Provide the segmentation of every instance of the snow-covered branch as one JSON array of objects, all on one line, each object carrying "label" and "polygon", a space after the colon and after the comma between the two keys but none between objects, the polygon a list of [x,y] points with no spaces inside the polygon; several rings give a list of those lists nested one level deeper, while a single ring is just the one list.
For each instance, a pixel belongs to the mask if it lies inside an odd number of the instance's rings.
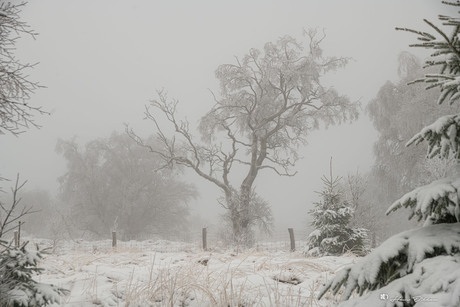
[{"label": "snow-covered branch", "polygon": [[401,207],[410,208],[412,212],[410,217],[417,215],[419,216],[419,220],[424,219],[426,224],[438,223],[442,221],[447,221],[460,222],[460,177],[456,178],[446,178],[435,181],[427,185],[418,188],[406,194],[401,198],[392,204],[386,213],[387,215]]},{"label": "snow-covered branch", "polygon": [[[446,295],[451,285],[447,282],[448,276],[444,275],[441,280],[432,278],[429,274],[423,276],[426,271],[437,271],[440,257],[435,256],[446,255],[442,264],[448,265],[450,261],[454,262],[449,268],[460,259],[459,255],[453,257],[449,256],[456,253],[460,250],[460,223],[433,225],[400,233],[390,238],[355,265],[344,269],[336,274],[335,278],[329,281],[319,294],[320,299],[330,288],[335,295],[343,286],[344,290],[342,300],[348,300],[355,291],[361,295],[367,292],[368,295],[348,302],[343,305],[358,306],[357,300],[364,306],[387,306],[385,301],[378,304],[365,304],[361,302],[373,295],[377,301],[380,296],[374,291],[379,289],[379,293],[389,293],[383,289],[391,289],[391,293],[401,297],[401,293],[406,293],[406,297],[409,301],[418,295],[433,294]],[[449,293],[454,300],[459,288],[459,279],[456,278],[457,291]],[[458,262],[455,266],[457,277],[460,272]],[[436,261],[430,261],[432,257],[436,257]],[[391,282],[398,278],[398,281]],[[389,288],[384,288],[389,284]],[[459,299],[457,294],[457,304]]]},{"label": "snow-covered branch", "polygon": [[442,157],[447,157],[451,151],[456,159],[460,159],[460,114],[456,114],[454,115],[448,115],[440,117],[432,124],[424,128],[407,142],[406,146],[413,144],[417,145],[425,140],[429,143],[428,155],[429,159],[439,154]]}]

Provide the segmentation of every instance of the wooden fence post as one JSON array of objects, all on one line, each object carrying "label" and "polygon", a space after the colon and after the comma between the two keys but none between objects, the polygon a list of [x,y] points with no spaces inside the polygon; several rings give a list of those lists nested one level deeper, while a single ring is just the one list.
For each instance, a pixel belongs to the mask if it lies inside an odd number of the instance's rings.
[{"label": "wooden fence post", "polygon": [[202,240],[203,250],[206,251],[207,249],[207,228],[202,228]]},{"label": "wooden fence post", "polygon": [[21,227],[22,223],[20,220],[18,223],[18,248],[20,243],[21,237]]},{"label": "wooden fence post", "polygon": [[115,248],[116,248],[117,244],[117,242],[116,231],[112,231],[112,247]]},{"label": "wooden fence post", "polygon": [[295,250],[295,241],[293,228],[288,228],[288,231],[290,236],[290,240],[291,252],[294,252]]},{"label": "wooden fence post", "polygon": [[14,231],[14,243],[16,248],[20,247],[19,246],[19,231],[15,230],[17,231]]}]

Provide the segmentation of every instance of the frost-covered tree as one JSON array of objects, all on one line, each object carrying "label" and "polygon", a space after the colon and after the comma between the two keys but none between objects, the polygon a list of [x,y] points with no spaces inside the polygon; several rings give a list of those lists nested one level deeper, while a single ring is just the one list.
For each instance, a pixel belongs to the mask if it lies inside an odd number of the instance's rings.
[{"label": "frost-covered tree", "polygon": [[[436,106],[433,102],[437,99],[437,91],[425,91],[422,82],[408,86],[407,83],[417,78],[423,73],[422,62],[414,55],[408,52],[401,52],[398,58],[398,72],[400,78],[398,82],[386,82],[379,90],[375,98],[368,105],[366,109],[378,134],[378,138],[374,144],[374,153],[375,161],[371,172],[367,175],[366,188],[362,196],[366,204],[357,210],[357,215],[362,215],[361,210],[365,210],[372,214],[373,226],[369,230],[376,235],[379,241],[397,233],[413,228],[417,225],[416,220],[407,224],[407,214],[403,212],[390,218],[383,217],[386,207],[380,204],[391,203],[397,198],[419,186],[444,177],[455,162],[453,158],[443,159],[436,157],[432,159],[425,159],[426,151],[423,146],[415,146],[405,147],[405,143],[421,129],[443,115],[456,113],[460,111],[460,106],[445,104]],[[430,67],[427,72],[436,73],[436,68]]]},{"label": "frost-covered tree", "polygon": [[56,149],[66,160],[68,169],[66,173],[59,178],[61,185],[60,201],[69,206],[71,219],[78,229],[90,232],[94,237],[104,238],[113,230],[117,230],[122,239],[137,239],[147,235],[170,236],[186,232],[188,212],[187,202],[195,196],[196,192],[193,186],[182,181],[172,172],[168,169],[154,171],[161,165],[161,161],[144,148],[139,146],[125,134],[114,133],[108,138],[101,138],[90,141],[82,148],[73,140],[67,141],[59,140]]},{"label": "frost-covered tree", "polygon": [[0,1],[0,135],[8,132],[14,135],[18,135],[30,126],[38,127],[34,120],[34,115],[47,113],[38,106],[31,105],[28,101],[31,95],[39,87],[38,83],[31,81],[26,71],[35,65],[20,62],[15,55],[16,43],[19,37],[25,34],[33,37],[37,34],[20,18],[20,13],[25,4],[24,2],[15,3],[12,1]]},{"label": "frost-covered tree", "polygon": [[[357,264],[341,271],[326,286],[320,293],[321,298],[329,288],[336,293],[344,286],[343,302],[340,306],[433,306],[460,306],[460,174],[457,166],[457,172],[446,178],[441,179],[415,189],[393,203],[387,211],[387,215],[403,207],[410,209],[410,216],[424,221],[424,227],[404,232],[392,237]],[[411,46],[427,48],[432,51],[431,58],[425,62],[427,67],[441,67],[440,73],[429,73],[413,82],[422,82],[427,84],[427,89],[438,88],[440,93],[437,103],[455,104],[460,98],[460,12],[454,17],[440,15],[439,19],[445,27],[441,28],[429,21],[425,20],[435,34],[408,29],[396,29],[416,33],[420,42]],[[407,146],[425,141],[429,144],[428,158],[439,157],[445,159],[452,155],[459,165],[460,157],[460,114],[447,114],[424,128],[407,142]],[[460,7],[460,2],[443,2],[453,7]],[[348,300],[355,290],[360,297]]]},{"label": "frost-covered tree", "polygon": [[54,200],[48,191],[40,189],[31,189],[22,191],[21,196],[21,210],[26,210],[30,208],[32,214],[28,214],[21,218],[21,233],[30,234],[36,237],[40,237],[41,238],[49,236],[49,224],[44,225],[42,220],[51,220],[55,212]]},{"label": "frost-covered tree", "polygon": [[377,216],[375,213],[376,210],[372,201],[371,193],[373,193],[375,188],[374,184],[375,180],[370,174],[361,174],[357,172],[354,174],[349,173],[342,183],[340,184],[341,188],[344,192],[345,197],[351,205],[354,211],[353,216],[349,224],[351,227],[358,228],[364,228],[367,232],[367,239],[368,247],[375,247],[380,238],[382,225],[381,216]]},{"label": "frost-covered tree", "polygon": [[314,209],[309,210],[309,214],[314,218],[311,224],[314,229],[307,238],[307,242],[306,254],[311,256],[324,255],[340,255],[348,251],[353,251],[359,253],[364,251],[366,235],[366,230],[362,228],[353,228],[349,225],[354,211],[351,204],[344,197],[343,191],[340,188],[340,177],[333,177],[332,172],[332,165],[331,167],[329,177],[325,176],[321,178],[324,185],[323,191],[317,193],[322,197],[320,201],[315,203]]},{"label": "frost-covered tree", "polygon": [[[179,119],[176,111],[179,101],[168,99],[164,92],[159,92],[158,99],[154,100],[146,112],[146,117],[153,121],[163,148],[151,150],[162,158],[166,166],[182,165],[191,169],[199,176],[217,186],[223,193],[226,208],[232,221],[233,235],[237,242],[246,237],[251,237],[251,204],[258,204],[250,198],[254,193],[256,178],[264,171],[272,171],[281,176],[294,176],[293,168],[299,158],[298,147],[306,142],[306,137],[311,130],[318,128],[320,124],[327,125],[355,119],[358,113],[357,105],[331,87],[325,87],[322,80],[323,76],[344,66],[347,62],[346,58],[326,57],[320,45],[324,37],[320,37],[315,31],[308,31],[306,36],[308,40],[305,45],[290,36],[284,36],[274,42],[266,43],[263,50],[252,49],[244,57],[236,59],[235,63],[220,65],[215,72],[220,84],[220,93],[213,95],[216,104],[202,118],[198,127],[202,141],[194,137],[188,121]],[[161,124],[159,114],[163,114],[174,130],[174,135],[167,135],[165,126]],[[129,130],[132,137],[141,144],[147,146],[146,142]],[[233,175],[244,173],[243,178]]]},{"label": "frost-covered tree", "polygon": [[[249,210],[247,214],[248,225],[251,229],[255,226],[258,227],[259,231],[268,235],[271,235],[274,226],[271,208],[268,202],[261,197],[253,190],[250,196]],[[227,244],[239,246],[252,245],[255,241],[255,234],[251,232],[246,233],[246,235],[242,237],[235,237],[232,230],[238,225],[234,225],[235,221],[232,217],[231,211],[227,204],[227,199],[221,197],[218,201],[224,209],[228,209],[221,215],[222,221],[220,229],[220,238]],[[241,197],[241,195],[235,191],[234,193],[235,199],[231,200],[237,204],[235,206],[242,201],[239,197]]]},{"label": "frost-covered tree", "polygon": [[[7,233],[16,229],[18,220],[31,212],[29,207],[20,205],[21,198],[19,192],[26,182],[20,184],[18,175],[15,186],[11,189],[12,199],[10,204],[5,197],[0,197],[0,306],[43,306],[55,303],[60,304],[60,297],[65,291],[55,286],[39,282],[33,279],[43,270],[38,267],[38,262],[42,254],[40,251],[34,251],[26,249],[26,243],[19,248],[14,248],[2,240]],[[17,3],[0,0],[0,135],[10,133],[16,136],[31,126],[39,127],[34,120],[34,115],[46,113],[39,107],[30,105],[28,101],[32,93],[40,86],[36,83],[31,81],[25,72],[34,65],[21,63],[15,56],[16,44],[19,37],[24,34],[34,36],[35,34],[19,16],[25,2]],[[1,182],[8,181],[0,177]],[[0,185],[0,192],[5,192]]]}]

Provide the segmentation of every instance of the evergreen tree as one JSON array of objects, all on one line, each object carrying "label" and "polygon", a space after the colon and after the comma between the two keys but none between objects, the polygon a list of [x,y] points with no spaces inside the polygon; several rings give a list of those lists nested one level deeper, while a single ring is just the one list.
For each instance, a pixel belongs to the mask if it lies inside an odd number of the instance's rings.
[{"label": "evergreen tree", "polygon": [[342,190],[340,188],[340,177],[333,177],[332,172],[332,166],[330,166],[330,177],[323,176],[321,179],[324,185],[324,189],[320,192],[321,200],[315,203],[315,208],[308,212],[313,216],[313,221],[311,224],[315,229],[308,237],[308,242],[306,254],[311,256],[324,255],[339,255],[350,250],[357,252],[363,251],[366,234],[365,229],[359,228],[351,228],[349,224],[354,212],[349,202],[345,200]]},{"label": "evergreen tree", "polygon": [[[361,206],[355,214],[362,216],[361,210],[368,210],[371,214],[372,226],[368,226],[370,231],[377,239],[379,244],[391,236],[403,231],[417,227],[418,223],[414,219],[407,224],[408,212],[401,212],[397,215],[392,215],[391,219],[382,217],[388,207],[381,204],[391,204],[396,199],[417,187],[445,177],[449,170],[455,162],[453,158],[447,159],[426,159],[426,149],[422,146],[411,146],[406,149],[405,145],[409,139],[423,128],[445,114],[453,114],[460,111],[460,106],[444,104],[436,106],[433,102],[437,100],[438,92],[424,90],[424,84],[420,83],[408,86],[407,83],[419,77],[423,72],[423,63],[416,57],[407,51],[400,53],[398,71],[400,78],[398,82],[386,82],[379,90],[375,98],[367,105],[366,110],[373,123],[374,127],[378,133],[378,137],[374,144],[374,165],[366,181],[366,190],[362,196],[367,206]],[[437,69],[433,67],[424,73],[436,73]]]},{"label": "evergreen tree", "polygon": [[19,184],[19,174],[15,185],[12,189],[12,200],[9,206],[0,198],[0,306],[10,307],[35,306],[43,306],[55,303],[60,303],[60,296],[66,294],[67,290],[59,288],[53,285],[43,283],[33,280],[44,270],[38,267],[38,265],[40,259],[45,251],[41,250],[26,249],[27,242],[23,244],[19,249],[13,247],[2,239],[7,232],[15,230],[19,226],[13,226],[14,222],[23,217],[30,212],[25,205],[21,211],[21,197],[19,197],[19,192],[26,182]]},{"label": "evergreen tree", "polygon": [[0,306],[10,306],[14,307],[31,306],[43,306],[56,303],[60,304],[60,297],[68,291],[55,286],[35,281],[33,275],[40,274],[43,269],[37,267],[39,261],[42,256],[42,252],[29,250],[26,249],[27,243],[16,249],[10,248],[6,248],[0,252]]},{"label": "evergreen tree", "polygon": [[[402,207],[409,208],[411,217],[416,216],[425,222],[422,228],[407,231],[393,236],[358,263],[339,272],[320,293],[321,298],[329,288],[337,293],[343,285],[346,289],[342,297],[346,301],[339,306],[425,306],[429,304],[437,306],[460,306],[460,175],[458,171],[450,177],[438,180],[409,192],[390,206],[388,214]],[[435,31],[436,35],[415,30],[396,28],[417,34],[420,43],[411,46],[427,48],[433,51],[431,59],[426,61],[426,67],[441,67],[440,73],[428,74],[412,83],[425,82],[428,89],[439,88],[440,94],[437,104],[447,103],[452,104],[460,99],[460,11],[456,17],[438,16],[445,27],[454,29],[450,35],[429,21],[424,21]],[[455,157],[457,170],[460,163],[460,114],[449,114],[439,118],[432,124],[425,127],[408,142],[407,146],[425,141],[429,142],[428,159],[436,156],[446,159],[450,156]],[[460,2],[442,2],[451,6],[460,7]],[[348,301],[355,290],[361,296]]]}]

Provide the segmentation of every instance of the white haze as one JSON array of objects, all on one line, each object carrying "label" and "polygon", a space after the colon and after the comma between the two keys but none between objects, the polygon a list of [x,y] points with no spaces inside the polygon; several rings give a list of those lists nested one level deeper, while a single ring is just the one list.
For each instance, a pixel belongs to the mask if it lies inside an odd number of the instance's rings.
[{"label": "white haze", "polygon": [[[327,34],[323,47],[326,54],[354,58],[345,69],[330,76],[326,81],[354,100],[361,100],[363,108],[387,79],[397,80],[397,54],[403,50],[413,51],[406,46],[414,39],[409,34],[395,31],[395,26],[400,26],[426,29],[422,18],[435,20],[436,13],[441,12],[440,1],[417,0],[364,1],[109,1],[73,1],[41,0],[28,3],[21,17],[39,34],[35,40],[25,37],[19,41],[17,55],[24,62],[41,62],[30,73],[30,78],[47,87],[34,94],[30,103],[43,106],[52,116],[37,116],[36,121],[43,126],[40,130],[31,129],[18,138],[10,135],[0,136],[0,175],[14,179],[16,172],[29,181],[28,188],[46,189],[56,194],[58,186],[56,179],[65,172],[65,161],[53,151],[58,138],[68,139],[76,135],[80,144],[98,137],[108,137],[113,130],[122,131],[126,122],[143,135],[154,133],[152,125],[142,120],[144,105],[155,96],[155,90],[163,87],[180,100],[181,113],[195,125],[199,119],[214,103],[208,89],[217,91],[219,87],[213,73],[219,64],[234,62],[234,56],[242,56],[251,48],[262,48],[264,44],[286,34],[300,38],[304,28],[316,27]],[[297,164],[298,176],[291,178],[279,177],[269,173],[262,173],[255,183],[259,193],[271,203],[278,227],[293,227],[300,230],[305,228],[308,208],[318,199],[314,192],[321,189],[320,177],[328,171],[329,157],[334,157],[334,173],[345,177],[349,172],[366,172],[373,163],[372,146],[377,135],[364,113],[357,122],[315,132],[310,135],[308,147],[298,149],[304,159]],[[201,197],[189,204],[193,211],[206,219],[208,223],[214,223],[221,210],[215,202],[220,191],[213,185],[191,174],[185,180],[196,182]]]}]

